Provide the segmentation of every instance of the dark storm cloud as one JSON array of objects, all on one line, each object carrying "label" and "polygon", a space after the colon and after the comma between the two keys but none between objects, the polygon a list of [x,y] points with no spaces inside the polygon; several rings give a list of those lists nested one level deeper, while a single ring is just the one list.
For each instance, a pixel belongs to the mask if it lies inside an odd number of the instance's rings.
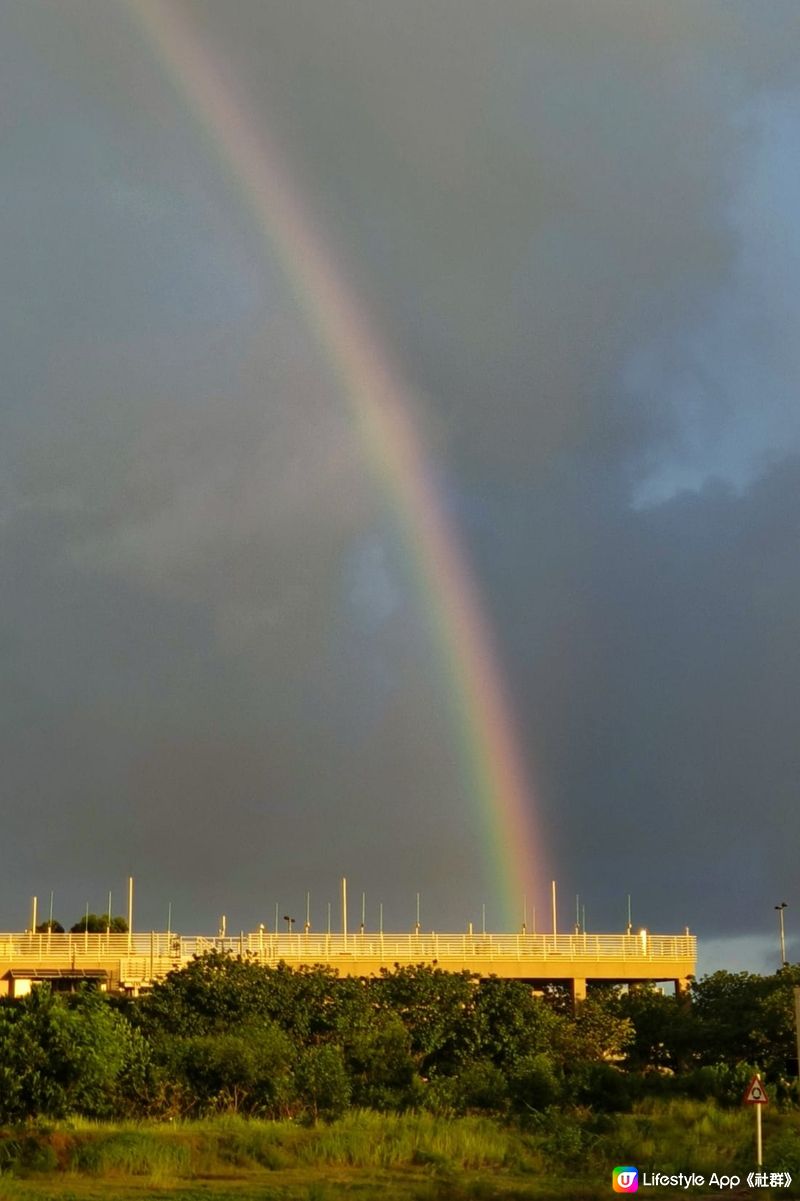
[{"label": "dark storm cloud", "polygon": [[[623,913],[625,892],[636,896],[640,920],[659,925],[670,911],[679,925],[704,921],[706,929],[750,929],[754,906],[768,915],[770,889],[785,887],[791,879],[791,844],[786,833],[794,829],[794,784],[799,764],[793,728],[800,678],[796,597],[800,580],[796,524],[800,478],[796,457],[738,496],[728,487],[715,484],[649,511],[596,510],[598,498],[583,486],[565,483],[557,499],[527,496],[521,501],[534,514],[528,538],[538,577],[501,610],[503,625],[528,652],[515,675],[525,699],[543,790],[549,800],[558,861],[569,866],[572,891],[588,892],[586,881],[602,880],[601,913]],[[555,511],[575,521],[569,541],[549,523]],[[595,506],[594,518],[576,532],[575,513]],[[519,554],[519,541],[505,553]]]},{"label": "dark storm cloud", "polygon": [[[299,5],[283,13],[275,37],[248,46],[208,7],[215,34],[235,47],[252,100],[269,112],[313,184],[330,225],[361,267],[392,338],[402,343],[406,364],[423,391],[433,390],[464,456],[519,458],[521,471],[581,439],[611,441],[623,451],[674,415],[615,408],[621,361],[661,328],[701,317],[710,294],[727,286],[738,240],[728,212],[736,187],[746,179],[762,139],[746,118],[754,96],[768,93],[762,77],[769,63],[773,87],[787,87],[786,35],[797,23],[787,8],[768,29],[755,29],[745,7],[725,5],[498,5],[413,5],[394,12],[389,5]],[[264,27],[275,15],[253,5]]]},{"label": "dark storm cloud", "polygon": [[[791,719],[799,701],[798,604],[797,231],[800,18],[794,5],[721,4],[389,2],[202,3],[178,7],[236,89],[255,129],[262,121],[283,146],[327,240],[401,366],[446,497],[467,541],[517,706],[562,892],[581,891],[594,926],[620,926],[628,891],[648,925],[729,934],[769,923],[772,891],[789,889],[797,754]],[[422,888],[438,926],[467,921],[489,888],[474,809],[465,804],[449,711],[423,604],[333,371],[235,182],[124,8],[78,1],[8,5],[3,111],[15,113],[3,163],[4,472],[0,497],[3,556],[4,764],[14,869],[3,882],[2,900],[55,886],[77,912],[88,890],[135,870],[156,916],[169,896],[204,927],[236,904],[245,924],[312,888],[321,906],[343,870],[408,925],[414,891]]]}]

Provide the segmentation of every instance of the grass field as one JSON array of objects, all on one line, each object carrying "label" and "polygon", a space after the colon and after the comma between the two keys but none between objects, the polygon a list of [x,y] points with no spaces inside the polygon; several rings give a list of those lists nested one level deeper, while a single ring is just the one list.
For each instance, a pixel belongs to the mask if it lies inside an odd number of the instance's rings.
[{"label": "grass field", "polygon": [[[524,1130],[479,1117],[448,1119],[427,1114],[382,1115],[363,1111],[328,1126],[306,1127],[289,1122],[264,1122],[227,1118],[192,1123],[99,1125],[80,1121],[0,1132],[0,1201],[215,1201],[333,1201],[337,1198],[390,1201],[541,1201],[545,1198],[590,1201],[610,1195],[610,1168],[621,1163],[666,1172],[740,1172],[744,1177],[753,1165],[753,1118],[749,1110],[725,1110],[697,1102],[648,1103],[627,1115],[554,1112],[532,1115]],[[772,1112],[765,1116],[764,1140],[766,1168],[789,1170],[800,1181],[800,1128],[797,1114]],[[797,1196],[800,1190],[793,1188],[778,1195]]]}]

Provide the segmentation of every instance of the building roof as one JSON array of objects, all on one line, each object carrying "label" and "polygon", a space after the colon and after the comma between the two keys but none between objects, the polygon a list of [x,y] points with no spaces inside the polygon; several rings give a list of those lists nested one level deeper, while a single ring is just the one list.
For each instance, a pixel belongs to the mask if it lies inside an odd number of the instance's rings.
[{"label": "building roof", "polygon": [[47,980],[64,978],[69,979],[83,979],[104,980],[108,979],[108,972],[104,969],[96,969],[22,968],[11,968],[4,974],[3,979]]}]

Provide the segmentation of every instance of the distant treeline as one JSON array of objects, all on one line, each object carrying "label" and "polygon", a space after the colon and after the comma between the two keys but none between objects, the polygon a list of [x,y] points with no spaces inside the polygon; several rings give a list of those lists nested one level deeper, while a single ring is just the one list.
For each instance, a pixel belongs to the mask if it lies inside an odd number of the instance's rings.
[{"label": "distant treeline", "polygon": [[[98,915],[93,913],[86,913],[68,929],[70,933],[128,933],[128,922],[123,916],[110,916],[106,913]],[[58,920],[49,919],[35,926],[35,933],[65,933],[65,928]]]},{"label": "distant treeline", "polygon": [[800,966],[767,977],[719,972],[693,984],[689,999],[667,997],[651,986],[596,988],[574,1015],[564,994],[555,989],[541,997],[523,983],[423,967],[399,967],[367,980],[339,978],[328,968],[265,967],[247,959],[212,952],[173,972],[144,997],[132,1001],[86,989],[74,995],[55,994],[44,984],[25,997],[0,1002],[0,1121],[6,1124],[38,1117],[195,1117],[228,1112],[272,1118],[332,1119],[352,1107],[382,1111],[427,1111],[442,1115],[482,1113],[518,1119],[557,1106],[624,1111],[645,1094],[680,1094],[738,1104],[749,1073],[758,1067],[781,1095],[795,1071],[793,986],[800,981]]}]

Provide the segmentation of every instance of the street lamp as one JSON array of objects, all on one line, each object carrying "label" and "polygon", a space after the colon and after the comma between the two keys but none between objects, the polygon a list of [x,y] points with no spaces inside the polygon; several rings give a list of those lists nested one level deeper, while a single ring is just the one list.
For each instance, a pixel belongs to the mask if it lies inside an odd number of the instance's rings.
[{"label": "street lamp", "polygon": [[788,962],[786,958],[784,917],[784,911],[788,906],[784,900],[778,905],[773,906],[779,915],[780,946],[781,956],[781,967],[788,967]]},{"label": "street lamp", "polygon": [[287,923],[287,931],[291,934],[291,928],[295,922],[294,918],[288,915],[284,915],[284,919]]}]

